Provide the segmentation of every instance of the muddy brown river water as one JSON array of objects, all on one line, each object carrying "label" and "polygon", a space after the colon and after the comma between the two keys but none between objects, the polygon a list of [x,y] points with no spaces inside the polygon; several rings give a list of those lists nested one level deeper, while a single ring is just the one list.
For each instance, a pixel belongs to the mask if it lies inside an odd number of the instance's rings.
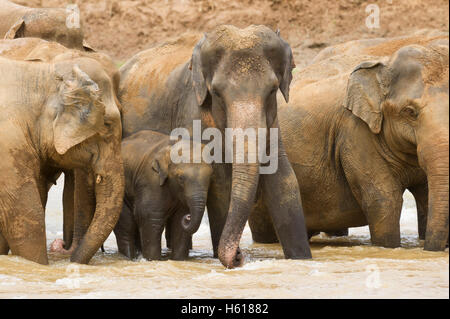
[{"label": "muddy brown river water", "polygon": [[[449,298],[449,252],[423,252],[423,242],[418,241],[415,203],[410,193],[405,193],[401,224],[402,248],[388,249],[370,246],[370,239],[368,227],[352,228],[348,237],[329,238],[322,234],[313,238],[311,244],[313,260],[285,260],[280,246],[276,244],[266,245],[252,243],[250,231],[246,226],[240,246],[246,255],[246,263],[241,269],[225,270],[218,260],[213,258],[208,225],[205,219],[193,240],[194,246],[189,260],[184,262],[166,261],[130,261],[118,254],[114,235],[110,236],[105,244],[106,253],[97,253],[89,265],[77,265],[69,263],[68,258],[50,253],[50,266],[42,266],[15,256],[0,256],[0,298]],[[62,236],[61,180],[50,194],[46,217],[48,244]]]}]

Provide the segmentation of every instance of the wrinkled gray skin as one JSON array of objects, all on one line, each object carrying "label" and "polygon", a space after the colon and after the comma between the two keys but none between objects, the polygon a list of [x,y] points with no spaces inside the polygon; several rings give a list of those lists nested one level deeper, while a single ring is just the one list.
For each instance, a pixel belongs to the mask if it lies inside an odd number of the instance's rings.
[{"label": "wrinkled gray skin", "polygon": [[13,39],[29,37],[41,38],[45,40],[58,42],[68,48],[84,50],[92,50],[84,41],[84,37],[81,22],[79,27],[72,28],[66,23],[69,15],[65,8],[32,8],[21,6],[5,0],[0,0],[0,39]]},{"label": "wrinkled gray skin", "polygon": [[94,217],[90,227],[71,257],[71,261],[87,264],[111,232],[120,215],[124,191],[123,168],[120,152],[120,141],[121,131],[120,114],[113,95],[113,86],[111,80],[95,60],[84,58],[55,63],[27,62],[16,61],[0,58],[0,75],[2,79],[0,86],[0,151],[3,157],[0,167],[0,254],[7,254],[10,247],[12,254],[43,264],[48,264],[46,242],[44,209],[46,203],[49,184],[55,177],[55,172],[90,167],[96,176],[93,182],[95,195],[97,200]]},{"label": "wrinkled gray skin", "polygon": [[[276,92],[280,89],[287,101],[294,66],[291,48],[278,34],[264,26],[251,26],[243,30],[232,26],[219,26],[200,39],[181,38],[177,41],[139,53],[128,61],[121,69],[121,80],[119,98],[123,109],[122,118],[125,137],[143,129],[150,129],[166,134],[179,127],[188,129],[192,134],[193,120],[201,120],[202,128],[215,127],[224,132],[225,128],[278,128]],[[285,153],[281,135],[278,139],[278,170],[275,174],[259,175],[259,163],[214,164],[214,176],[207,203],[214,253],[227,268],[243,265],[243,256],[239,249],[239,241],[256,198],[262,198],[275,225],[286,258],[312,258],[307,238],[297,180]]]},{"label": "wrinkled gray skin", "polygon": [[[171,258],[175,260],[185,260],[188,256],[191,240],[191,236],[198,230],[205,210],[212,171],[211,165],[204,163],[173,163],[170,158],[170,151],[173,146],[169,140],[169,136],[152,131],[144,130],[125,138],[122,143],[122,154],[124,163],[126,187],[123,209],[119,221],[114,230],[120,252],[133,260],[141,250],[144,258],[151,260],[161,260],[161,234],[170,217],[172,223],[170,240],[172,247]],[[190,141],[184,142],[190,148]]]},{"label": "wrinkled gray skin", "polygon": [[[420,237],[425,239],[424,249],[434,251],[444,250],[448,241],[449,141],[449,46],[432,43],[427,46],[413,45],[405,46],[388,57],[379,57],[337,55],[310,66],[297,74],[289,105],[282,105],[279,112],[280,124],[288,155],[299,181],[308,232],[334,232],[350,227],[369,225],[372,244],[387,247],[400,247],[400,229],[399,225],[403,192],[408,188],[415,197],[418,209]],[[266,216],[267,225],[252,230],[264,238],[271,238],[270,222]],[[267,215],[262,208],[253,213],[260,220]],[[346,71],[348,65],[353,63],[354,67]],[[344,71],[330,74],[339,69]]]}]

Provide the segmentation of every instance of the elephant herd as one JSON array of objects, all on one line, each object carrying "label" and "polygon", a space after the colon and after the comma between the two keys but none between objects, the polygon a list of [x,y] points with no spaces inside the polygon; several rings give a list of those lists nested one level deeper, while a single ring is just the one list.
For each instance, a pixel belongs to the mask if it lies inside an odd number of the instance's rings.
[{"label": "elephant herd", "polygon": [[[59,251],[69,255],[72,262],[88,263],[111,233],[115,232],[119,252],[134,260],[140,252],[146,259],[161,259],[161,239],[164,229],[172,259],[186,260],[195,234],[207,207],[214,256],[227,268],[239,267],[245,261],[238,244],[248,221],[254,242],[281,244],[286,259],[311,259],[309,239],[319,232],[345,236],[349,227],[369,226],[372,244],[392,248],[400,246],[400,219],[403,192],[407,189],[414,195],[417,206],[419,236],[426,250],[441,251],[448,245],[449,221],[449,34],[436,32],[401,37],[352,41],[324,49],[302,70],[297,71],[289,44],[268,27],[254,25],[241,29],[229,25],[219,26],[205,34],[183,34],[177,39],[138,53],[119,69],[106,54],[97,52],[85,43],[82,28],[68,28],[65,9],[34,9],[0,0],[0,74],[0,207],[0,255],[11,253],[42,264],[48,264],[45,225],[45,209],[48,191],[63,172],[65,177],[63,199],[64,239]],[[195,121],[200,121],[202,129],[280,129],[276,139],[278,168],[274,174],[260,174],[261,162],[191,162],[174,163],[170,156],[175,144],[168,137],[175,128],[184,128],[192,135]],[[205,143],[185,142],[188,148],[205,148]]]}]

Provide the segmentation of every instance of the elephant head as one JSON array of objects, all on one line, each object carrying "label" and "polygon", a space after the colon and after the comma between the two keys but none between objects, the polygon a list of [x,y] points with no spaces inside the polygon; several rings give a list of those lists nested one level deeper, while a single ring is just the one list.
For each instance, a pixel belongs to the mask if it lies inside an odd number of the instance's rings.
[{"label": "elephant head", "polygon": [[6,34],[4,39],[31,38],[40,38],[45,40],[58,42],[68,48],[91,50],[89,46],[84,44],[84,34],[80,23],[75,24],[75,21],[71,23],[69,13],[64,9],[57,8],[31,9],[27,9],[25,14],[14,23]]},{"label": "elephant head", "polygon": [[[182,154],[181,162],[173,162],[170,157],[170,153],[172,146],[168,146],[159,152],[152,163],[152,169],[159,174],[160,182],[161,187],[166,183],[171,191],[182,204],[189,209],[189,213],[185,215],[181,221],[182,228],[187,233],[191,235],[195,233],[199,228],[205,211],[208,193],[213,171],[211,165],[202,161],[196,162],[191,160],[191,152]],[[178,143],[185,143],[186,147],[191,148],[190,141],[181,141]],[[194,148],[197,143],[201,151],[203,146],[199,143],[193,142]]]},{"label": "elephant head", "polygon": [[[190,65],[196,100],[202,111],[212,116],[216,127],[222,130],[226,128],[241,130],[277,127],[277,106],[276,95],[279,88],[287,102],[289,98],[289,88],[292,77],[292,70],[295,66],[290,46],[276,33],[264,26],[251,26],[243,30],[232,26],[221,26],[205,35],[195,47]],[[233,160],[232,169],[232,185],[230,203],[227,219],[221,237],[218,250],[219,259],[226,267],[231,268],[242,264],[243,260],[238,248],[240,238],[254,201],[259,179],[259,160],[254,163],[239,163]],[[249,150],[257,149],[247,139],[243,148],[251,157]],[[229,147],[235,147],[235,141]]]},{"label": "elephant head", "polygon": [[426,47],[414,45],[402,48],[389,58],[361,64],[350,74],[344,106],[367,124],[371,131],[384,141],[396,158],[422,168],[427,177],[429,194],[429,209],[425,245],[426,250],[437,251],[445,249],[449,232],[449,208],[448,203],[449,177],[449,46],[434,45]]},{"label": "elephant head", "polygon": [[50,159],[53,165],[65,169],[87,169],[94,172],[95,180],[95,189],[96,207],[94,216],[87,232],[72,255],[71,261],[82,263],[87,263],[98,250],[114,228],[120,214],[124,192],[124,174],[120,150],[121,132],[121,123],[119,110],[115,101],[112,82],[99,63],[92,59],[80,58],[54,64],[55,72],[58,79],[57,93],[49,100],[49,111],[52,115],[50,127],[46,127],[48,136],[52,136]]}]

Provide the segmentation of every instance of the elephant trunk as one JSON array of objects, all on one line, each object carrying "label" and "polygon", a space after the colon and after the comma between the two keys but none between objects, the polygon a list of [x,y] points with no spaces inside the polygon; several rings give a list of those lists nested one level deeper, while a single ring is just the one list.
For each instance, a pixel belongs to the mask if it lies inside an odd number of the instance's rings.
[{"label": "elephant trunk", "polygon": [[[227,218],[220,240],[218,250],[218,255],[220,260],[225,267],[230,268],[238,267],[242,265],[244,261],[243,256],[239,249],[239,243],[246,223],[248,219],[255,200],[256,192],[259,180],[259,162],[256,141],[258,140],[257,131],[258,128],[267,128],[266,120],[261,103],[234,103],[227,121],[228,125],[234,130],[243,130],[254,129],[254,141],[246,134],[248,140],[240,139],[240,143],[237,143],[238,138],[232,143],[225,137],[225,146],[229,152],[236,148],[236,158],[233,158],[232,171],[232,185],[229,208]],[[247,154],[248,158],[247,162],[239,154],[238,148],[243,147],[243,155]]]},{"label": "elephant trunk", "polygon": [[199,229],[204,213],[206,205],[207,191],[205,191],[192,196],[188,202],[189,209],[190,213],[184,216],[182,222],[182,226],[185,232],[191,235],[195,233]]},{"label": "elephant trunk", "polygon": [[234,268],[243,265],[243,256],[239,250],[239,245],[240,239],[254,203],[259,176],[259,164],[233,164],[232,175],[232,186],[230,206],[226,223],[221,236],[218,249],[219,258],[223,265],[228,268]]},{"label": "elephant trunk", "polygon": [[431,251],[443,251],[448,241],[449,229],[449,149],[448,132],[446,140],[436,143],[432,146],[420,148],[419,155],[421,164],[427,175],[429,196],[427,225],[426,232],[424,249]]},{"label": "elephant trunk", "polygon": [[94,217],[85,235],[71,257],[71,261],[86,265],[102,245],[114,228],[119,218],[123,201],[124,191],[124,176],[123,165],[121,159],[115,159],[113,164],[107,166],[104,171],[109,173],[97,175],[96,180],[95,189],[96,207]]}]

